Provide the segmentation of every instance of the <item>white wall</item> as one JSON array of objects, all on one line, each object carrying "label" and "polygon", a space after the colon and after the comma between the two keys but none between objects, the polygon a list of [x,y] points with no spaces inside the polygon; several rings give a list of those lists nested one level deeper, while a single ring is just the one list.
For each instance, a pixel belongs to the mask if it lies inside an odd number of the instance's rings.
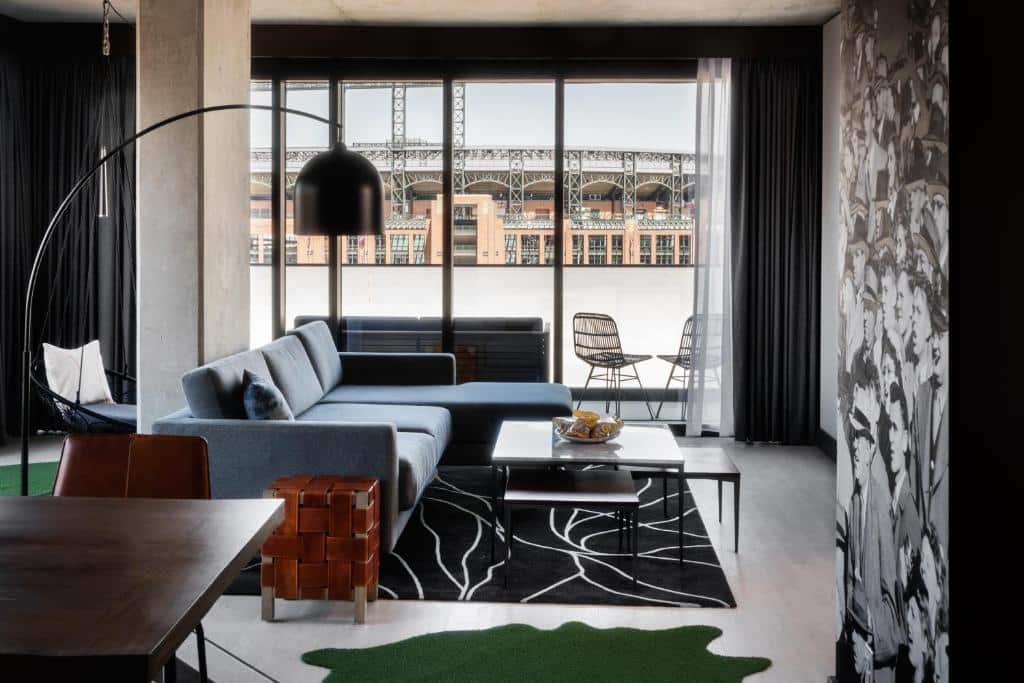
[{"label": "white wall", "polygon": [[820,429],[836,438],[838,376],[838,315],[839,239],[839,186],[841,70],[840,59],[841,16],[837,16],[823,26],[823,61],[822,221],[821,257],[820,336]]}]

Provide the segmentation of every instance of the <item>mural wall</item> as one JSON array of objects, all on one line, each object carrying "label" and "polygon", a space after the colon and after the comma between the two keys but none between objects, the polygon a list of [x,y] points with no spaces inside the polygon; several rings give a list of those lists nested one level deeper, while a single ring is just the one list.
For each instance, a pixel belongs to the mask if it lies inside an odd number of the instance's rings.
[{"label": "mural wall", "polygon": [[948,365],[948,0],[843,0],[840,202],[842,272],[840,276],[837,535],[837,673],[840,681],[948,681],[948,422],[946,413]]}]

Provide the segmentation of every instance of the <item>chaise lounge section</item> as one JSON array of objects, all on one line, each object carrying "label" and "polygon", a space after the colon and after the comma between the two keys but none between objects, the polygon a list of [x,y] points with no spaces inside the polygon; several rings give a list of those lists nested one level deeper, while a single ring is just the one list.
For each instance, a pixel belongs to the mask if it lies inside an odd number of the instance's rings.
[{"label": "chaise lounge section", "polygon": [[[390,552],[442,459],[447,464],[486,464],[503,419],[542,419],[571,414],[571,395],[565,386],[545,383],[481,382],[455,384],[455,357],[446,353],[339,353],[327,324],[318,321],[304,325],[264,347],[226,357],[188,372],[181,380],[188,407],[155,422],[154,433],[199,435],[209,442],[212,496],[219,498],[258,497],[277,476],[293,474],[328,474],[375,477],[381,481],[384,502],[381,543]],[[242,379],[245,369],[275,382],[295,416],[295,420],[246,420],[242,399]]]}]

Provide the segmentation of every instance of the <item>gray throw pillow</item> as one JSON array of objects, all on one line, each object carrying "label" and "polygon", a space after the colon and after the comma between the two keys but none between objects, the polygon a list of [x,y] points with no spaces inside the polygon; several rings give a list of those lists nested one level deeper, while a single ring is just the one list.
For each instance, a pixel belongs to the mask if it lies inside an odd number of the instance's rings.
[{"label": "gray throw pillow", "polygon": [[245,369],[243,379],[243,399],[245,414],[249,420],[294,420],[294,416],[288,404],[280,390],[269,380]]}]

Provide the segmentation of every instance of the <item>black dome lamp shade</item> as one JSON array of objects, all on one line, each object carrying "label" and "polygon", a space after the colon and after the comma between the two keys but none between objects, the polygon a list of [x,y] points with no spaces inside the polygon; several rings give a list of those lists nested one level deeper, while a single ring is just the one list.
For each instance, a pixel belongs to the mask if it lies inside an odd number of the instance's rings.
[{"label": "black dome lamp shade", "polygon": [[328,151],[320,153],[306,163],[299,173],[294,186],[295,208],[294,234],[299,235],[378,235],[383,233],[383,187],[380,174],[369,160],[338,142]]}]

